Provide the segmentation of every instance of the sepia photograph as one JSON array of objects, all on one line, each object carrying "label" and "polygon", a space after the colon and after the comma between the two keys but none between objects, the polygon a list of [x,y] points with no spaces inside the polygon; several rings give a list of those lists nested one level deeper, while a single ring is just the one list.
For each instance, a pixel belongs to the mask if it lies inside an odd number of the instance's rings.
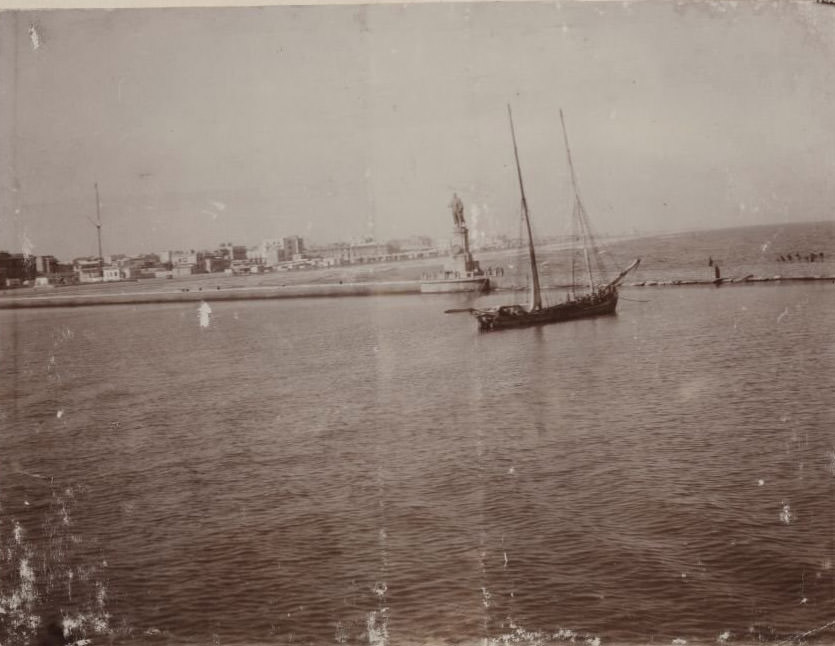
[{"label": "sepia photograph", "polygon": [[165,6],[1,1],[0,32],[0,646],[623,646],[792,645],[835,642],[835,0],[549,0],[270,3]]}]

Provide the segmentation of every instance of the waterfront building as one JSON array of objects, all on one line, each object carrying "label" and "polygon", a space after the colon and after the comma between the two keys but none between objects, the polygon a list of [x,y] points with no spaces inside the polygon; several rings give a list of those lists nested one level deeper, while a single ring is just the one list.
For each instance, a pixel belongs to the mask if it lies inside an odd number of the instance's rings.
[{"label": "waterfront building", "polygon": [[408,238],[392,240],[387,243],[387,250],[392,260],[405,260],[437,257],[440,253],[433,239],[427,236],[419,236],[415,235]]},{"label": "waterfront building", "polygon": [[13,254],[6,252],[0,252],[0,286],[19,286],[35,278],[36,272],[34,256],[29,256],[22,254]]},{"label": "waterfront building", "polygon": [[313,246],[309,248],[309,253],[317,262],[317,264],[328,266],[345,264],[349,264],[350,260],[349,243],[334,243],[329,245]]},{"label": "waterfront building", "polygon": [[357,241],[352,242],[349,247],[349,263],[359,263],[380,262],[384,260],[389,253],[388,246],[382,243],[378,243],[373,237],[365,237]]},{"label": "waterfront building", "polygon": [[123,275],[118,266],[112,265],[103,265],[98,258],[83,258],[75,260],[73,268],[78,282],[83,283],[112,282],[121,280]]},{"label": "waterfront building", "polygon": [[310,255],[320,259],[320,264],[334,265],[355,264],[361,264],[375,262],[381,262],[394,259],[390,249],[388,245],[376,242],[373,238],[368,237],[348,243],[335,243],[322,246],[312,247],[309,251]]},{"label": "waterfront building", "polygon": [[163,252],[160,256],[162,262],[170,264],[172,267],[177,266],[192,266],[197,265],[197,254],[194,250],[186,251],[176,250],[178,251],[173,251]]},{"label": "waterfront building", "polygon": [[274,267],[285,260],[283,239],[266,239],[261,242],[259,252],[262,259],[266,266]]},{"label": "waterfront building", "polygon": [[128,256],[120,254],[111,258],[113,264],[119,267],[122,279],[129,279],[143,277],[148,277],[153,275],[153,268],[160,266],[160,257],[156,254],[142,254],[135,256]]},{"label": "waterfront building", "polygon": [[222,254],[216,253],[210,253],[212,254],[207,254],[202,257],[202,267],[203,271],[210,273],[223,272],[229,265],[229,261]]},{"label": "waterfront building", "polygon": [[74,271],[80,283],[102,282],[102,261],[98,258],[79,258],[74,261]]},{"label": "waterfront building", "polygon": [[305,248],[303,238],[295,235],[293,236],[283,237],[284,259],[289,260],[299,260],[303,259]]},{"label": "waterfront building", "polygon": [[50,266],[50,273],[41,275],[36,278],[36,284],[63,285],[70,285],[78,283],[78,277],[74,269],[73,263],[56,263]]},{"label": "waterfront building", "polygon": [[37,274],[47,276],[57,272],[59,264],[57,258],[51,255],[44,255],[35,257],[35,266]]},{"label": "waterfront building", "polygon": [[171,275],[175,277],[181,277],[193,275],[196,265],[188,264],[176,264],[172,266]]},{"label": "waterfront building", "polygon": [[261,273],[263,266],[259,263],[257,261],[245,259],[233,260],[225,271],[227,274],[238,275]]}]

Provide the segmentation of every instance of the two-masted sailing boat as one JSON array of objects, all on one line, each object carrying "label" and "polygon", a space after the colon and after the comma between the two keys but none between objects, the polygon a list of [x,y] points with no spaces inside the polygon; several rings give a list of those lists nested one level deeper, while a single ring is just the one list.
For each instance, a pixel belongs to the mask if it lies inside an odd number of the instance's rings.
[{"label": "two-masted sailing boat", "polygon": [[612,280],[601,283],[595,280],[591,257],[597,257],[599,265],[599,250],[593,239],[586,212],[580,198],[562,111],[560,115],[574,196],[574,216],[582,244],[587,292],[578,294],[575,285],[573,265],[571,291],[564,302],[552,305],[543,305],[538,268],[527,202],[525,194],[511,110],[508,105],[508,112],[521,197],[521,208],[527,234],[530,265],[530,302],[528,306],[518,305],[508,305],[485,309],[474,309],[470,312],[476,317],[481,331],[487,331],[551,323],[615,313],[618,300],[618,286],[625,276],[640,263],[636,260]]}]

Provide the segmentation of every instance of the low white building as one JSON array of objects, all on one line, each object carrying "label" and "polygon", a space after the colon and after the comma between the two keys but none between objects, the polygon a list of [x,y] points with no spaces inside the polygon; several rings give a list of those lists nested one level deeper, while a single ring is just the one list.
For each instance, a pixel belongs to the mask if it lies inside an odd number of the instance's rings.
[{"label": "low white building", "polygon": [[186,264],[175,264],[172,268],[171,272],[173,276],[178,277],[189,276],[195,273],[196,265]]},{"label": "low white building", "polygon": [[197,254],[194,250],[186,251],[177,250],[175,251],[164,251],[158,254],[162,263],[169,263],[173,266],[180,266],[197,265],[198,261]]},{"label": "low white building", "polygon": [[99,259],[80,259],[75,261],[73,269],[80,283],[102,282],[102,265]]}]

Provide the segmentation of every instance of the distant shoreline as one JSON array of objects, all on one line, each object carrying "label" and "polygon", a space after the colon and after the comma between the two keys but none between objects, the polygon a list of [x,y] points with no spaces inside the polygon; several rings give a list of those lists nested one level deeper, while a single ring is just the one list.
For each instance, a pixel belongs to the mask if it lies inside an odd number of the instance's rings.
[{"label": "distant shoreline", "polygon": [[[48,287],[23,287],[0,291],[0,309],[20,309],[252,300],[420,294],[421,279],[443,268],[445,260],[441,258],[424,258],[393,262],[372,263],[244,275],[230,275],[221,273],[197,274],[169,279],[157,278]],[[668,239],[627,238],[613,239],[606,247],[615,266],[621,266],[624,258],[642,257],[641,265],[622,287],[626,288],[795,284],[803,282],[835,282],[835,251],[830,253],[835,237],[835,224],[828,224],[823,234],[815,226],[786,237],[779,228],[751,233],[748,227],[738,228],[743,233],[736,239],[714,233],[704,238],[678,237]],[[527,254],[525,249],[481,250],[478,255],[482,268],[490,273],[491,285],[496,292],[525,290],[527,281]],[[571,264],[565,254],[564,242],[541,246],[540,279],[544,290],[567,290]],[[820,260],[803,262],[805,255],[821,251]],[[797,261],[780,262],[783,253]],[[721,280],[715,280],[717,265],[721,267]]]}]

